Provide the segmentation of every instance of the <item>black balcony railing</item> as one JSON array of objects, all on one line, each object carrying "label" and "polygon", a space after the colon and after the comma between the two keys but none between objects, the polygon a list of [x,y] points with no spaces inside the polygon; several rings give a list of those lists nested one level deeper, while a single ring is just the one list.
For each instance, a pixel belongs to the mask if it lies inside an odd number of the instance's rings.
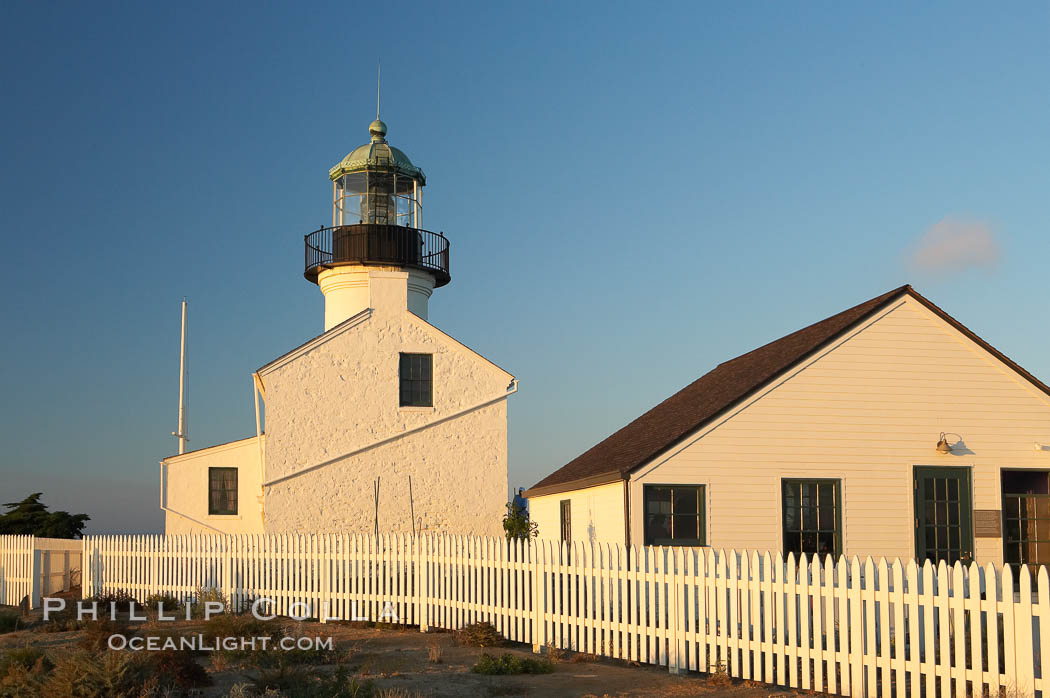
[{"label": "black balcony railing", "polygon": [[435,286],[442,286],[450,282],[449,267],[449,241],[442,234],[408,227],[383,224],[356,224],[319,229],[305,236],[305,277],[316,283],[318,274],[322,269],[347,264],[388,264],[416,268],[430,272],[435,278]]}]

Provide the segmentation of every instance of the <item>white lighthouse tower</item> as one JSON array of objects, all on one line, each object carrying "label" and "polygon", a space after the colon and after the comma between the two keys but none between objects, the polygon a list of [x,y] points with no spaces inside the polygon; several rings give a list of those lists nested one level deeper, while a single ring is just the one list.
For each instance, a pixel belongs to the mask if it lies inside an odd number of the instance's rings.
[{"label": "white lighthouse tower", "polygon": [[332,223],[305,236],[305,274],[324,294],[324,331],[252,372],[255,389],[256,435],[167,458],[162,462],[161,499],[167,533],[211,532],[228,533],[404,533],[440,532],[501,536],[507,491],[507,399],[518,390],[515,376],[430,323],[426,314],[433,289],[449,283],[449,241],[441,234],[422,230],[423,172],[401,151],[386,142],[387,126],[378,118],[369,125],[370,141],[352,151],[329,171],[332,187]]},{"label": "white lighthouse tower", "polygon": [[386,143],[387,125],[378,118],[369,125],[370,141],[352,151],[329,171],[332,184],[332,225],[306,235],[306,260],[305,277],[319,286],[325,298],[324,326],[327,330],[373,305],[373,295],[392,289],[398,298],[403,292],[407,309],[427,320],[428,301],[433,289],[449,283],[449,242],[443,235],[422,229],[422,190],[426,183],[424,173],[400,150]]}]

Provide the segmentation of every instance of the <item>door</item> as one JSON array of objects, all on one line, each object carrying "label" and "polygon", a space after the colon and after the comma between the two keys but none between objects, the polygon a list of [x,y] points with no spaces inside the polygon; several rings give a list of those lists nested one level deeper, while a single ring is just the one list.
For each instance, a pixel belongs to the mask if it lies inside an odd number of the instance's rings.
[{"label": "door", "polygon": [[957,467],[926,467],[916,466],[914,472],[915,523],[916,531],[916,556],[920,562],[928,559],[935,563],[943,560],[950,565],[958,561],[968,562],[973,559],[972,500],[969,469]]}]

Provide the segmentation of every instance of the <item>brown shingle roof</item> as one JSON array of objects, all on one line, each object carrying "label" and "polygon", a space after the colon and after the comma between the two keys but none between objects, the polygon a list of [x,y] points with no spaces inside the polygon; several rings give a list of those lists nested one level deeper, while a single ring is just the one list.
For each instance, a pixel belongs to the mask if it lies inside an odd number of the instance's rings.
[{"label": "brown shingle roof", "polygon": [[1050,388],[999,352],[910,287],[905,285],[786,336],[722,364],[670,397],[539,482],[525,493],[529,497],[582,488],[623,479],[631,470],[646,463],[672,447],[753,392],[777,378],[798,363],[864,320],[906,294],[913,297],[1049,395]]}]

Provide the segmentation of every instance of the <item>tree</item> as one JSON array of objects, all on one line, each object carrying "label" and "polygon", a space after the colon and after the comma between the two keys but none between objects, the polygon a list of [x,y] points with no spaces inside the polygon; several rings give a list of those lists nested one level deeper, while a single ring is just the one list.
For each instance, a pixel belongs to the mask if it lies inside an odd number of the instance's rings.
[{"label": "tree", "polygon": [[47,506],[39,501],[43,493],[33,493],[20,502],[3,504],[9,510],[0,516],[0,534],[17,535],[32,535],[40,537],[63,538],[80,538],[85,524],[91,518],[86,514],[73,515],[65,511],[49,512]]},{"label": "tree", "polygon": [[503,526],[508,540],[527,540],[538,536],[538,524],[530,520],[528,510],[516,499],[506,504],[507,512],[503,518]]}]

